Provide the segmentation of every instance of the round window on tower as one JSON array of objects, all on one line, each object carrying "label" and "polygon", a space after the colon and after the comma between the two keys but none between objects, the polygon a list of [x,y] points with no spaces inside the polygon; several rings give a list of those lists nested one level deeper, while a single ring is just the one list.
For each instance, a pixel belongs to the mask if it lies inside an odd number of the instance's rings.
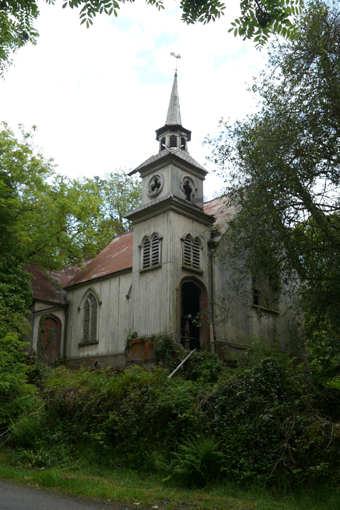
[{"label": "round window on tower", "polygon": [[149,181],[148,186],[148,195],[153,197],[158,195],[161,191],[163,187],[163,183],[164,181],[163,176],[159,174],[154,174]]}]

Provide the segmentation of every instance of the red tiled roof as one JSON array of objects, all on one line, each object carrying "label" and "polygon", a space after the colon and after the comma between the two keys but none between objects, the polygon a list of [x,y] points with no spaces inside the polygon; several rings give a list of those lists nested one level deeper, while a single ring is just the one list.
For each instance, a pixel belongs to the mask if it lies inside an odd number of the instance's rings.
[{"label": "red tiled roof", "polygon": [[85,269],[75,275],[73,279],[66,284],[67,288],[77,284],[89,281],[112,274],[116,273],[123,270],[132,268],[133,242],[133,234],[131,231],[130,233],[117,237],[95,258],[90,261]]}]

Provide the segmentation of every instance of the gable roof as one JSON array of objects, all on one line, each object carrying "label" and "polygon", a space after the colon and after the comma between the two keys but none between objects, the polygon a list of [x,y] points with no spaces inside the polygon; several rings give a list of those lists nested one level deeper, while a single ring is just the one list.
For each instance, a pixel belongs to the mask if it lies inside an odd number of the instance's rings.
[{"label": "gable roof", "polygon": [[133,234],[131,231],[130,233],[117,237],[88,264],[85,269],[76,274],[72,280],[66,284],[65,288],[69,288],[75,285],[93,280],[128,269],[132,269],[133,241]]}]

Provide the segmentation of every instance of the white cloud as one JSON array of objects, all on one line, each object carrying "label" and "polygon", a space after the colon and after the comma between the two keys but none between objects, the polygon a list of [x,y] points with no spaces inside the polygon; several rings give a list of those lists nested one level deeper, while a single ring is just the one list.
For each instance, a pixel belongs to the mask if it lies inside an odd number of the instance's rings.
[{"label": "white cloud", "polygon": [[[164,124],[171,90],[175,61],[169,54],[171,50],[183,55],[179,62],[179,90],[183,125],[193,132],[189,150],[194,158],[204,164],[207,150],[200,145],[207,133],[216,133],[219,117],[243,118],[251,109],[253,100],[245,86],[264,64],[265,56],[254,49],[253,43],[245,42],[228,33],[230,21],[238,14],[227,5],[228,17],[208,25],[185,26],[180,19],[180,12],[170,0],[171,9],[160,12],[142,2],[122,4],[117,20],[104,15],[96,17],[93,26],[88,30],[79,24],[77,11],[41,3],[41,15],[37,24],[40,35],[37,46],[22,48],[14,58],[15,63],[0,84],[0,107],[3,120],[8,121],[13,128],[20,122],[27,128],[34,124],[38,126],[36,141],[43,150],[46,157],[54,157],[61,173],[73,177],[80,175],[92,177],[122,166],[131,167],[139,164],[157,151],[154,131]],[[208,178],[205,194],[211,196],[219,182]]]}]

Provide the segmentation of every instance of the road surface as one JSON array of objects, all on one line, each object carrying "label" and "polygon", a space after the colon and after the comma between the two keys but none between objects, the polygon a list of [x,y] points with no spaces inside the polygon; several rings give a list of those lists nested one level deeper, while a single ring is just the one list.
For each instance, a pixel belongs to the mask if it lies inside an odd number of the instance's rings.
[{"label": "road surface", "polygon": [[135,505],[132,503],[128,504],[116,503],[106,503],[102,501],[93,501],[85,500],[75,496],[62,495],[43,489],[21,485],[14,483],[0,480],[0,510],[130,510],[134,509],[143,510],[141,506]]}]

